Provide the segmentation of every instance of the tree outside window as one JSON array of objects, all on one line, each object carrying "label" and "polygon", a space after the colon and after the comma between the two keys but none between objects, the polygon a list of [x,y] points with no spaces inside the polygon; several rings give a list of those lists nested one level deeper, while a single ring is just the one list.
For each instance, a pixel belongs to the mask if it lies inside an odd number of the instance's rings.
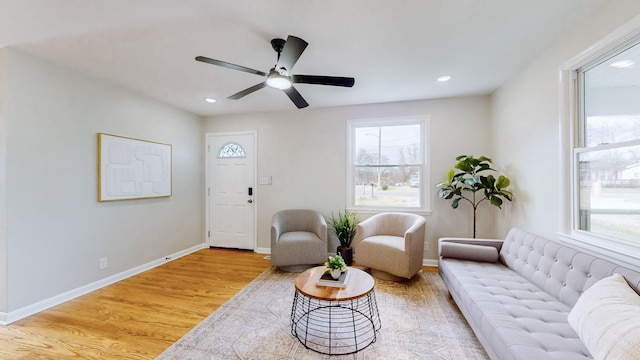
[{"label": "tree outside window", "polygon": [[425,182],[422,175],[424,174],[425,119],[413,119],[408,121],[396,120],[369,122],[355,122],[351,124],[351,163],[350,168],[351,206],[366,208],[412,208],[419,209],[425,207],[424,198]]}]

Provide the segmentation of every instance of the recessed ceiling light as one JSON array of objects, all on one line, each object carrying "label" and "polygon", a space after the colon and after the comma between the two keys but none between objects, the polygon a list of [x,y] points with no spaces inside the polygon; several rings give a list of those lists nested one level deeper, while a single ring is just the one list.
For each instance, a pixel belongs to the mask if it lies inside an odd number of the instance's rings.
[{"label": "recessed ceiling light", "polygon": [[618,68],[630,68],[634,66],[635,65],[635,61],[629,59],[626,59],[622,60],[616,61],[610,64],[610,66]]},{"label": "recessed ceiling light", "polygon": [[450,75],[444,75],[437,78],[438,83],[439,82],[446,82],[452,79],[452,76]]},{"label": "recessed ceiling light", "polygon": [[208,97],[204,99],[206,100],[205,101],[208,103],[215,103],[217,100],[213,98]]}]

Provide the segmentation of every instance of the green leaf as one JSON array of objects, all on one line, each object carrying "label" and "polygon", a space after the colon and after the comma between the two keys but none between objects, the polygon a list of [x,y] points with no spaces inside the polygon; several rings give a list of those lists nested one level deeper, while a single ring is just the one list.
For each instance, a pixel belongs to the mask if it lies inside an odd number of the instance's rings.
[{"label": "green leaf", "polygon": [[455,169],[456,168],[463,171],[467,173],[472,173],[474,169],[474,167],[466,161],[460,161],[455,165]]},{"label": "green leaf", "polygon": [[479,166],[480,165],[480,161],[481,160],[470,157],[468,161],[469,164],[474,167],[474,168]]},{"label": "green leaf", "polygon": [[503,203],[502,199],[496,196],[491,196],[490,199],[491,204],[498,207],[499,208],[501,208],[501,206]]},{"label": "green leaf", "polygon": [[446,175],[447,181],[450,182],[454,179],[455,173],[454,169],[449,169],[448,171],[447,169]]},{"label": "green leaf", "polygon": [[495,178],[491,175],[487,176],[489,177],[481,176],[480,178],[480,182],[484,188],[493,188],[493,184],[495,180]]},{"label": "green leaf", "polygon": [[498,190],[505,188],[507,188],[510,184],[510,180],[506,177],[502,175],[500,175],[495,185],[495,188]]},{"label": "green leaf", "polygon": [[462,198],[457,198],[453,200],[452,204],[452,208],[457,209],[459,204],[459,202],[461,199]]},{"label": "green leaf", "polygon": [[477,172],[490,171],[495,171],[495,169],[491,168],[490,165],[484,163],[479,165],[479,170],[478,168]]},{"label": "green leaf", "polygon": [[479,160],[484,161],[491,163],[492,163],[492,159],[489,158],[484,156],[480,156],[479,159]]},{"label": "green leaf", "polygon": [[499,193],[499,194],[507,199],[507,200],[511,201],[513,197],[513,194],[509,191],[505,190],[501,190]]}]

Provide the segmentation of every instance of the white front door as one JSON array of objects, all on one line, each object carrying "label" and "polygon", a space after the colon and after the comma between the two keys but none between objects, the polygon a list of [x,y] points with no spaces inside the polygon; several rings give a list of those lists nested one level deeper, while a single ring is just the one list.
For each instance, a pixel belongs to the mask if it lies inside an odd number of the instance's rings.
[{"label": "white front door", "polygon": [[251,133],[224,133],[207,135],[207,155],[208,159],[207,220],[207,241],[209,246],[230,248],[255,249],[255,169],[256,165],[255,161],[256,133]]}]

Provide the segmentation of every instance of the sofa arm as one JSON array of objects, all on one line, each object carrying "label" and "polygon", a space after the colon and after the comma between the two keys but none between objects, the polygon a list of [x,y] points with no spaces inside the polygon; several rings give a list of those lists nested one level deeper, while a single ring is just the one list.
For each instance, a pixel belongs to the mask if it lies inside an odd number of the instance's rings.
[{"label": "sofa arm", "polygon": [[452,258],[477,261],[490,262],[497,262],[499,259],[499,251],[501,248],[503,240],[497,239],[480,239],[458,238],[441,238],[439,241],[439,253],[442,258]]}]

